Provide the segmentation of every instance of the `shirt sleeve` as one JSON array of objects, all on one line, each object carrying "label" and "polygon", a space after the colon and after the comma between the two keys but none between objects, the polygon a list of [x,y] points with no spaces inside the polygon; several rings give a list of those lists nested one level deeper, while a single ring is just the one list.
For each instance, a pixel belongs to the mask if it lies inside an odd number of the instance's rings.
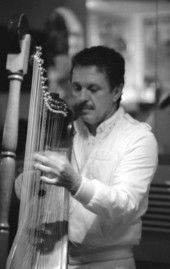
[{"label": "shirt sleeve", "polygon": [[141,215],[145,213],[147,207],[149,187],[157,167],[158,160],[157,145],[156,139],[151,132],[147,132],[146,135],[138,134],[140,135],[133,134],[128,145],[124,146],[124,152],[119,162],[118,167],[113,175],[112,185],[107,185],[96,179],[98,178],[92,180],[85,177],[83,177],[82,183],[74,197],[84,205],[89,210],[96,214],[106,218],[116,219],[118,221],[123,219],[131,218],[137,215]]}]

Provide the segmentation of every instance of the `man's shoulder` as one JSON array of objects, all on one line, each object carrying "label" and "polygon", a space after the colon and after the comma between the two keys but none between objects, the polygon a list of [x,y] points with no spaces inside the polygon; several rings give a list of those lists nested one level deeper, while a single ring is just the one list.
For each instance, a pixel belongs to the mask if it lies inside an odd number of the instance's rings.
[{"label": "man's shoulder", "polygon": [[139,132],[141,131],[145,133],[150,132],[148,133],[152,132],[152,127],[146,122],[142,122],[138,120],[133,117],[128,113],[124,113],[123,118],[122,116],[121,123],[122,127],[124,127],[124,129],[128,131],[128,130],[133,131],[131,130],[135,131],[139,131]]},{"label": "man's shoulder", "polygon": [[156,140],[156,139],[151,126],[147,123],[145,122],[141,122],[138,120],[134,118],[129,114],[128,113],[124,113],[124,115],[121,120],[119,126],[119,135],[121,138],[121,140],[132,142],[143,139],[143,138],[152,142],[153,140],[153,143],[157,143]]}]

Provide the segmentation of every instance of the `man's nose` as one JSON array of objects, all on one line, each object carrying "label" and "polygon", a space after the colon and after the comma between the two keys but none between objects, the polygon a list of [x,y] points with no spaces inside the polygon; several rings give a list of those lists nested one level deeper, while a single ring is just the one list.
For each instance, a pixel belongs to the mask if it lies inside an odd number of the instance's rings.
[{"label": "man's nose", "polygon": [[81,91],[80,91],[78,99],[81,101],[87,101],[89,99],[89,95],[88,90],[84,87],[82,87]]}]

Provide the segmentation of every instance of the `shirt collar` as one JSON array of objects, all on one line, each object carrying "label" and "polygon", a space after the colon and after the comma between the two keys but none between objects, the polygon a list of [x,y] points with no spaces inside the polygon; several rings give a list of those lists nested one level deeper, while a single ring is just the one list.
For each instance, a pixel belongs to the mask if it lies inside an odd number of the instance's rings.
[{"label": "shirt collar", "polygon": [[105,133],[109,131],[114,127],[117,122],[118,118],[124,113],[124,110],[121,106],[113,115],[100,124],[97,128],[97,133],[105,132],[103,133]]}]

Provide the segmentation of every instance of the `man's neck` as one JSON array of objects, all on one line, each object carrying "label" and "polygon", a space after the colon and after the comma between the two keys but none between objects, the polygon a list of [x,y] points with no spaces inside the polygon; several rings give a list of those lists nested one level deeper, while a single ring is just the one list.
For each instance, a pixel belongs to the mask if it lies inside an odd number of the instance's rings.
[{"label": "man's neck", "polygon": [[87,123],[84,124],[87,126],[87,127],[90,133],[94,136],[96,136],[97,129],[98,125],[91,125]]}]

